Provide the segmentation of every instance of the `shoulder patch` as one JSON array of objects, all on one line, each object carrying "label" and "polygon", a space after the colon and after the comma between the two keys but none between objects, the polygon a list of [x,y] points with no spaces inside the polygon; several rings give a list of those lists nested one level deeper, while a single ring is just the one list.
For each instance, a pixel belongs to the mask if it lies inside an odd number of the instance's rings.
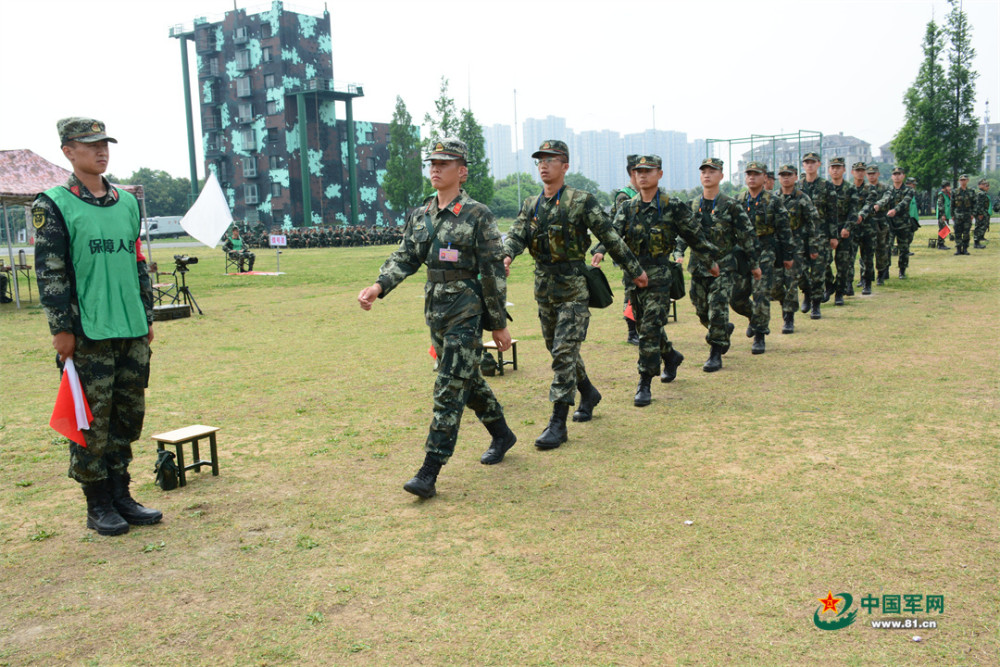
[{"label": "shoulder patch", "polygon": [[32,212],[32,223],[35,229],[40,229],[44,226],[46,219],[46,214],[44,210],[36,208]]}]

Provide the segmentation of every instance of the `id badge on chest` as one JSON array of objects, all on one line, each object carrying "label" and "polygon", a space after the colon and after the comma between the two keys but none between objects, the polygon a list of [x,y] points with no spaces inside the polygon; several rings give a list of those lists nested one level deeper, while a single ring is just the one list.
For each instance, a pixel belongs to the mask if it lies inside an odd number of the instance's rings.
[{"label": "id badge on chest", "polygon": [[450,242],[448,248],[439,248],[439,261],[446,262],[459,262],[459,253],[458,249],[452,249]]}]

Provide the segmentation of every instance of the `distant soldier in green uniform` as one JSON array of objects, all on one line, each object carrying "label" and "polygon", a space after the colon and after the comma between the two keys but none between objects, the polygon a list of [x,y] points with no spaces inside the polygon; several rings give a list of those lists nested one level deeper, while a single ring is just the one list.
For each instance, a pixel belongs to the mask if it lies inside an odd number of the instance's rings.
[{"label": "distant soldier in green uniform", "polygon": [[[871,294],[871,284],[873,276],[878,286],[883,286],[887,277],[891,259],[888,243],[888,221],[883,210],[875,209],[874,205],[884,196],[887,186],[879,182],[880,175],[878,167],[872,165],[867,168],[867,176],[869,183],[867,200],[860,210],[859,215],[874,231],[874,276],[867,269],[867,265],[864,266],[865,270],[863,277],[866,281],[864,294]],[[862,252],[862,259],[864,263],[864,246]]]},{"label": "distant soldier in green uniform", "polygon": [[975,219],[974,240],[975,241],[974,248],[979,249],[986,249],[985,241],[989,228],[992,209],[989,194],[990,184],[986,178],[982,178],[978,183],[979,190],[976,194],[975,206],[973,215]]},{"label": "distant soldier in green uniform", "polygon": [[909,248],[912,229],[909,214],[910,204],[916,193],[904,183],[905,173],[900,167],[894,167],[891,176],[893,185],[885,191],[884,195],[875,204],[873,209],[877,212],[884,212],[889,221],[892,236],[896,241],[899,250],[898,255],[899,279],[905,279],[909,258]]},{"label": "distant soldier in green uniform", "polygon": [[[613,202],[609,218],[614,219],[619,208],[638,193],[638,187],[633,169],[639,156],[635,154],[631,154],[626,157],[627,165],[627,173],[631,182],[619,190],[612,192]],[[623,315],[628,328],[627,343],[634,345],[639,345],[639,336],[635,320]],[[626,310],[629,303],[627,290],[623,306]],[[596,246],[591,250],[592,255],[596,250]]]},{"label": "distant soldier in green uniform", "polygon": [[938,222],[938,227],[939,233],[937,245],[937,249],[944,250],[951,249],[944,243],[945,236],[941,236],[941,231],[950,224],[951,218],[951,184],[949,180],[944,180],[941,185],[941,189],[937,196],[935,209]]},{"label": "distant soldier in green uniform", "polygon": [[255,253],[251,252],[244,243],[240,235],[239,229],[234,226],[229,237],[223,242],[223,250],[228,254],[230,258],[236,261],[239,272],[250,271],[252,272],[255,261]]},{"label": "distant soldier in green uniform", "polygon": [[[863,161],[852,164],[852,174],[853,180],[850,184],[852,192],[852,205],[849,212],[848,220],[841,232],[842,239],[847,233],[847,238],[850,242],[850,253],[848,269],[845,279],[844,296],[854,296],[854,283],[855,269],[860,249],[860,237],[858,233],[861,229],[857,223],[857,215],[867,199],[867,191],[869,186],[866,179],[866,165]],[[857,286],[861,286],[860,280]]]},{"label": "distant soldier in green uniform", "polygon": [[803,158],[803,168],[806,176],[800,183],[800,188],[810,197],[820,216],[822,231],[828,240],[819,248],[818,261],[808,261],[808,270],[800,271],[800,286],[803,292],[802,313],[811,312],[812,319],[821,319],[821,303],[828,300],[831,291],[825,289],[825,278],[833,258],[833,251],[839,246],[839,233],[838,210],[836,195],[830,182],[820,176],[818,171],[822,160],[817,152],[807,152]]},{"label": "distant soldier in green uniform", "polygon": [[433,416],[425,446],[425,460],[416,475],[403,486],[406,491],[427,499],[435,495],[437,475],[453,453],[464,408],[468,404],[493,437],[489,448],[481,459],[482,464],[498,464],[517,440],[506,421],[501,407],[481,373],[482,331],[488,329],[501,352],[512,345],[505,312],[506,286],[500,233],[489,208],[469,197],[459,184],[466,174],[467,146],[460,139],[446,138],[437,143],[428,157],[431,183],[437,192],[408,214],[402,242],[382,266],[377,282],[359,292],[358,300],[363,310],[370,310],[376,298],[382,298],[426,263],[428,280],[425,286],[425,319],[431,331],[431,341],[439,361],[434,390]]},{"label": "distant soldier in green uniform", "polygon": [[975,202],[975,193],[968,188],[969,177],[966,173],[959,176],[959,189],[954,192],[952,203],[955,229],[954,234],[956,241],[956,250],[955,255],[969,255],[968,249],[972,224],[972,219]]},{"label": "distant soldier in green uniform", "polygon": [[[851,213],[856,204],[855,200],[856,194],[854,188],[844,179],[846,167],[845,159],[841,157],[832,157],[828,167],[830,178],[831,193],[837,209],[837,233],[839,240],[835,253],[834,264],[828,265],[825,277],[825,293],[835,295],[834,306],[843,306],[845,294],[849,285],[846,278],[850,272],[850,265],[854,259],[853,240],[850,236],[848,228],[852,219]],[[836,265],[836,276],[831,270]]]},{"label": "distant soldier in green uniform", "polygon": [[[619,205],[613,223],[615,231],[622,237],[649,277],[648,287],[642,288],[624,284],[639,331],[639,384],[634,397],[634,405],[641,408],[651,403],[651,379],[660,374],[661,360],[663,364],[662,382],[671,382],[676,376],[677,369],[684,356],[674,349],[664,329],[670,309],[671,272],[677,236],[682,236],[691,247],[707,256],[714,256],[718,250],[706,240],[700,225],[695,222],[687,205],[659,191],[659,181],[663,174],[661,157],[653,154],[638,156],[633,171],[639,191],[632,199]],[[604,256],[604,247],[598,244],[592,262],[593,267],[599,266]],[[719,272],[715,264],[715,275]]]},{"label": "distant soldier in green uniform", "polygon": [[86,446],[71,442],[69,476],[81,484],[87,500],[87,526],[102,535],[117,535],[129,531],[129,526],[159,523],[162,512],[144,507],[131,498],[129,466],[133,457],[131,443],[140,437],[145,413],[144,393],[148,382],[153,331],[152,286],[139,245],[140,217],[137,199],[126,191],[116,189],[103,176],[109,161],[109,144],[118,142],[107,135],[103,122],[74,116],[57,122],[62,151],[74,169],[66,185],[50,188],[36,198],[31,211],[35,233],[35,263],[40,299],[46,313],[59,363],[72,358],[93,416],[89,429],[82,431]]},{"label": "distant soldier in green uniform", "polygon": [[[699,169],[703,190],[701,198],[691,203],[696,222],[701,225],[706,237],[718,250],[718,262],[695,249],[687,267],[692,276],[689,294],[700,321],[708,330],[706,341],[710,347],[710,354],[703,367],[704,372],[714,372],[722,369],[722,356],[730,349],[730,339],[734,326],[729,320],[729,312],[735,278],[738,274],[747,271],[757,280],[761,280],[762,272],[758,263],[759,249],[756,233],[745,211],[737,201],[720,192],[720,186],[723,176],[723,160],[711,157],[704,159]],[[682,256],[687,244],[683,238],[678,242],[677,252]],[[719,271],[717,276],[712,268],[717,262]]]},{"label": "distant soldier in green uniform", "polygon": [[819,256],[820,249],[827,241],[820,216],[808,196],[798,186],[796,165],[786,164],[779,167],[778,171],[780,186],[779,197],[787,212],[794,245],[793,263],[792,267],[783,267],[783,275],[775,281],[775,287],[772,293],[772,300],[781,302],[784,322],[781,334],[794,334],[794,316],[797,309],[797,287],[798,283],[797,270],[801,267],[807,267],[806,258],[815,261]]},{"label": "distant soldier in green uniform", "polygon": [[770,334],[770,295],[774,287],[776,267],[791,269],[793,265],[794,247],[787,211],[778,195],[764,189],[766,166],[763,162],[750,161],[745,168],[746,183],[748,188],[742,199],[742,204],[756,232],[760,247],[759,263],[762,274],[761,280],[753,280],[748,273],[740,273],[736,276],[732,298],[732,309],[750,320],[746,331],[747,337],[755,338],[750,351],[755,355],[766,353],[765,336]]},{"label": "distant soldier in green uniform", "polygon": [[504,242],[504,261],[507,269],[515,258],[527,249],[535,260],[534,289],[543,337],[552,357],[553,379],[549,394],[553,409],[549,424],[534,444],[540,449],[554,449],[567,440],[566,419],[578,389],[581,395],[580,406],[573,415],[573,421],[589,421],[601,395],[588,376],[579,350],[586,337],[590,317],[588,287],[582,272],[588,270],[583,262],[590,244],[590,233],[594,233],[636,286],[647,287],[648,277],[639,262],[614,230],[603,209],[592,194],[566,186],[565,177],[569,168],[569,151],[564,141],[547,139],[532,156],[536,161],[543,186],[543,193],[526,199]]}]

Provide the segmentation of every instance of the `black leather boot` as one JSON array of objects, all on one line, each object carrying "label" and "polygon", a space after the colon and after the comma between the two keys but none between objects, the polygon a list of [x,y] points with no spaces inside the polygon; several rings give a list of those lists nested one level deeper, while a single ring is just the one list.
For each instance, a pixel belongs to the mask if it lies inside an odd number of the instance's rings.
[{"label": "black leather boot", "polygon": [[862,295],[870,295],[872,292],[871,285],[871,281],[866,279],[863,286],[862,291]]},{"label": "black leather boot", "polygon": [[811,301],[808,296],[804,296],[800,309],[802,313],[809,313],[811,306]]},{"label": "black leather boot", "polygon": [[704,372],[714,372],[720,370],[722,367],[722,347],[717,345],[712,345],[710,355],[708,359],[703,366]]},{"label": "black leather boot", "polygon": [[627,342],[632,345],[639,345],[639,337],[636,326],[635,322],[629,318],[625,318],[627,325],[628,329],[628,333]]},{"label": "black leather boot", "polygon": [[753,355],[763,354],[766,352],[765,339],[765,334],[761,333],[756,333],[754,339],[751,349]]},{"label": "black leather boot", "polygon": [[676,377],[678,367],[684,361],[684,356],[675,349],[672,349],[670,355],[663,359],[663,369],[660,378],[661,383],[668,383],[673,381]]},{"label": "black leather boot", "polygon": [[634,405],[637,407],[643,407],[648,406],[651,402],[651,392],[650,383],[653,376],[641,374],[639,383],[634,398]]},{"label": "black leather boot", "polygon": [[821,309],[821,300],[815,298],[812,302],[812,307],[810,316],[812,320],[817,320],[822,318]]},{"label": "black leather boot", "polygon": [[588,378],[578,384],[577,387],[580,392],[580,401],[578,409],[573,413],[572,420],[575,422],[585,422],[591,420],[593,411],[597,404],[601,401],[602,397],[600,393]]},{"label": "black leather boot", "polygon": [[835,295],[834,306],[845,306],[844,298],[844,294],[838,291]]},{"label": "black leather boot", "polygon": [[886,274],[888,270],[877,271],[876,286],[884,286],[885,282]]},{"label": "black leather boot", "polygon": [[541,435],[535,442],[536,448],[544,450],[557,448],[568,439],[566,425],[566,418],[568,413],[569,405],[564,403],[554,403],[552,415],[548,425]]},{"label": "black leather boot", "polygon": [[906,269],[904,268],[900,268],[899,271],[898,277],[905,280],[907,278],[906,275]]},{"label": "black leather boot", "polygon": [[162,520],[162,511],[146,508],[131,497],[129,490],[130,480],[130,475],[127,471],[123,474],[109,473],[108,481],[114,508],[121,517],[130,525],[149,525],[157,523]]},{"label": "black leather boot", "polygon": [[511,431],[504,417],[485,425],[492,438],[491,444],[487,451],[483,454],[480,460],[482,464],[489,465],[497,464],[502,461],[506,453],[517,441],[516,435]]},{"label": "black leather boot", "polygon": [[426,454],[425,459],[423,464],[414,477],[404,484],[404,490],[410,493],[426,499],[436,495],[436,491],[435,482],[442,466],[440,462],[432,458],[430,454]]},{"label": "black leather boot", "polygon": [[746,337],[751,338],[755,337],[754,336],[754,331],[752,327],[748,325],[747,329],[746,330]]},{"label": "black leather boot", "polygon": [[784,324],[781,330],[781,334],[790,334],[794,333],[794,312],[784,313]]},{"label": "black leather boot", "polygon": [[114,508],[111,494],[109,490],[107,480],[97,482],[82,484],[83,491],[87,500],[87,527],[95,530],[101,535],[113,536],[128,533],[129,525]]}]

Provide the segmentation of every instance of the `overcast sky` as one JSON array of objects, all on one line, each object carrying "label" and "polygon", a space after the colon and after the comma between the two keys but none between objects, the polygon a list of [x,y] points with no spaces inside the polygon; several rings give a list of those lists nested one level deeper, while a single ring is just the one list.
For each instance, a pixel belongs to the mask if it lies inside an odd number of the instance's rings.
[{"label": "overcast sky", "polygon": [[[364,85],[365,97],[355,101],[355,119],[389,123],[397,94],[403,97],[416,123],[432,108],[442,74],[450,79],[452,95],[461,109],[470,101],[480,124],[513,124],[515,88],[518,119],[564,116],[574,131],[609,129],[625,134],[654,126],[659,129],[687,132],[688,139],[737,137],[802,129],[854,135],[877,146],[890,140],[903,122],[902,95],[916,77],[926,23],[933,17],[941,24],[950,7],[943,0],[797,0],[704,0],[645,2],[554,1],[332,0],[326,4],[332,16],[334,79]],[[203,15],[212,20],[233,8],[233,0],[30,0],[5,0],[0,7],[0,68],[3,94],[0,106],[0,149],[27,148],[62,165],[54,121],[69,114],[98,117],[121,143],[113,148],[110,170],[122,177],[143,166],[187,177],[188,169],[179,41],[168,37],[169,27]],[[964,8],[971,20],[978,73],[976,113],[981,118],[988,99],[993,123],[1000,119],[1000,7],[997,0],[964,0]],[[315,0],[298,0],[284,3],[285,9],[321,15],[325,3]],[[247,10],[268,9],[268,2],[238,3]],[[193,84],[197,85],[193,44],[189,49]],[[198,139],[198,173],[204,176]]]}]

